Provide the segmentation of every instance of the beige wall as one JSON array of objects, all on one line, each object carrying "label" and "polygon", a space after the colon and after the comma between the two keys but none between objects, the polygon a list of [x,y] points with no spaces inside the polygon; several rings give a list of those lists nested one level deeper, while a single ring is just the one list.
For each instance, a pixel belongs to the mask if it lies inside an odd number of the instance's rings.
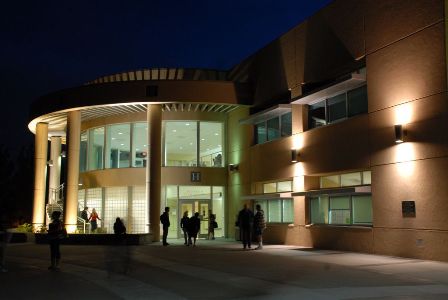
[{"label": "beige wall", "polygon": [[[262,107],[279,100],[290,87],[293,99],[305,92],[307,85],[324,81],[352,71],[361,66],[366,65],[369,106],[367,114],[328,126],[306,131],[306,112],[299,107],[293,107],[293,136],[250,147],[250,175],[252,184],[267,181],[275,181],[305,175],[304,181],[305,189],[318,188],[318,175],[372,169],[373,228],[318,226],[307,226],[307,201],[295,198],[295,222],[291,225],[269,225],[265,237],[266,242],[284,243],[325,248],[443,260],[448,260],[447,244],[448,238],[448,208],[446,183],[448,166],[448,111],[446,39],[445,0],[431,0],[401,1],[396,0],[374,1],[339,0],[332,3],[306,21],[268,45],[235,68],[236,73],[246,64],[250,78],[255,82],[255,104]],[[416,217],[402,217],[401,202],[412,199],[416,204]],[[404,144],[394,144],[394,124],[403,124],[406,134]],[[300,170],[290,162],[290,149],[300,144]]]}]

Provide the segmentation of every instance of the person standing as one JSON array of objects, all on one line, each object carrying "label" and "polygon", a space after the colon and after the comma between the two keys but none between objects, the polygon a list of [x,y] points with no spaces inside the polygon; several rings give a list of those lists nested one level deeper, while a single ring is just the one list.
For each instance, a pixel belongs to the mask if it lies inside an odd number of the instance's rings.
[{"label": "person standing", "polygon": [[182,218],[181,217],[180,226],[183,232],[184,238],[184,245],[185,245],[189,246],[188,239],[188,226],[189,222],[188,211],[185,211]]},{"label": "person standing", "polygon": [[101,219],[95,209],[94,207],[92,210],[91,216],[90,214],[89,220],[91,224],[91,230],[92,232],[96,232],[97,226],[98,228],[97,220],[101,220]]},{"label": "person standing", "polygon": [[247,204],[244,204],[244,208],[239,212],[238,217],[238,223],[240,230],[242,240],[243,244],[243,248],[246,249],[246,247],[250,249],[251,247],[251,234],[254,216],[252,211],[249,208]]},{"label": "person standing", "polygon": [[6,251],[7,245],[11,237],[11,234],[7,229],[8,226],[6,220],[6,214],[2,214],[0,220],[0,272],[5,273],[3,272],[7,272],[5,261]]},{"label": "person standing", "polygon": [[254,249],[258,250],[260,250],[263,248],[263,244],[262,235],[266,227],[265,217],[264,216],[264,212],[259,204],[257,204],[256,207],[256,212],[254,218],[254,232],[256,236],[258,244],[258,246]]},{"label": "person standing", "polygon": [[81,218],[87,223],[89,220],[88,211],[88,207],[84,207],[84,209],[81,213]]},{"label": "person standing", "polygon": [[118,235],[122,234],[126,234],[126,228],[122,220],[118,217],[117,217],[113,227],[114,231],[114,234]]},{"label": "person standing", "polygon": [[189,240],[188,244],[192,244],[191,238],[192,239],[193,237],[193,247],[197,246],[196,245],[196,242],[197,236],[200,230],[200,223],[201,221],[199,216],[199,212],[196,212],[193,217],[191,217],[189,221],[188,232]]},{"label": "person standing", "polygon": [[216,215],[212,213],[212,210],[209,210],[209,214],[208,231],[208,237],[209,241],[210,239],[214,240],[215,238],[214,233],[214,229],[217,228]]},{"label": "person standing", "polygon": [[49,225],[48,234],[48,238],[50,246],[50,250],[51,264],[48,268],[50,270],[55,270],[59,269],[59,263],[61,258],[60,249],[60,241],[68,235],[60,220],[61,212],[59,211],[55,211],[51,214],[51,218],[52,222]]},{"label": "person standing", "polygon": [[163,232],[162,238],[163,242],[163,246],[168,246],[167,240],[168,230],[170,225],[169,216],[169,207],[165,207],[165,209],[164,213],[160,216],[160,220],[162,224]]}]

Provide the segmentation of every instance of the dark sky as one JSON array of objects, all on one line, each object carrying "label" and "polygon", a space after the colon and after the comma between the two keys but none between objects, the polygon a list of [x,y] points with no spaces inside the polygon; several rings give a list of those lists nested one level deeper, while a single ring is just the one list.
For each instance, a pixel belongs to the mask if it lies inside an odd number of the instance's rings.
[{"label": "dark sky", "polygon": [[15,149],[33,139],[33,135],[27,130],[29,104],[40,96],[56,90],[79,85],[100,76],[130,70],[152,67],[193,67],[219,69],[229,69],[330,2],[330,0],[181,0],[174,0],[80,1],[22,1],[3,1],[0,13],[0,98],[5,118],[0,130],[1,141]]}]

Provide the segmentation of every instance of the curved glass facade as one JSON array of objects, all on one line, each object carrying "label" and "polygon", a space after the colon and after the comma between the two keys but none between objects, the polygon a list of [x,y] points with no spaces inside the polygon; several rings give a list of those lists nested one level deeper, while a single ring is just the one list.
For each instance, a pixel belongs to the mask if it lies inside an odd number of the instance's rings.
[{"label": "curved glass facade", "polygon": [[[146,122],[111,124],[105,126],[90,128],[81,134],[80,161],[80,172],[114,168],[146,167],[148,156],[148,127]],[[164,132],[163,136],[164,140],[163,145],[164,162],[163,166],[181,166],[190,167],[194,166],[207,167],[224,167],[224,126],[223,122],[196,121],[164,121],[163,126]]]}]

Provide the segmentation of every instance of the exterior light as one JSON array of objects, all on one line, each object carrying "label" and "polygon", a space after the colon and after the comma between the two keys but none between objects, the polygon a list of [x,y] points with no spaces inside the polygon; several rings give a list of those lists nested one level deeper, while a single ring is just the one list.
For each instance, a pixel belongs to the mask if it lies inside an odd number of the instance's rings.
[{"label": "exterior light", "polygon": [[235,164],[229,164],[228,166],[228,170],[231,172],[238,171],[239,169],[239,165]]},{"label": "exterior light", "polygon": [[53,160],[49,160],[48,162],[47,160],[47,165],[51,167],[53,166]]},{"label": "exterior light", "polygon": [[299,158],[300,154],[297,149],[291,149],[291,161],[292,163],[296,163],[299,162]]},{"label": "exterior light", "polygon": [[66,151],[65,150],[61,152],[61,157],[65,158],[66,156]]},{"label": "exterior light", "polygon": [[395,143],[402,143],[406,140],[404,140],[405,135],[405,131],[403,127],[403,125],[399,124],[394,126],[395,138]]}]

